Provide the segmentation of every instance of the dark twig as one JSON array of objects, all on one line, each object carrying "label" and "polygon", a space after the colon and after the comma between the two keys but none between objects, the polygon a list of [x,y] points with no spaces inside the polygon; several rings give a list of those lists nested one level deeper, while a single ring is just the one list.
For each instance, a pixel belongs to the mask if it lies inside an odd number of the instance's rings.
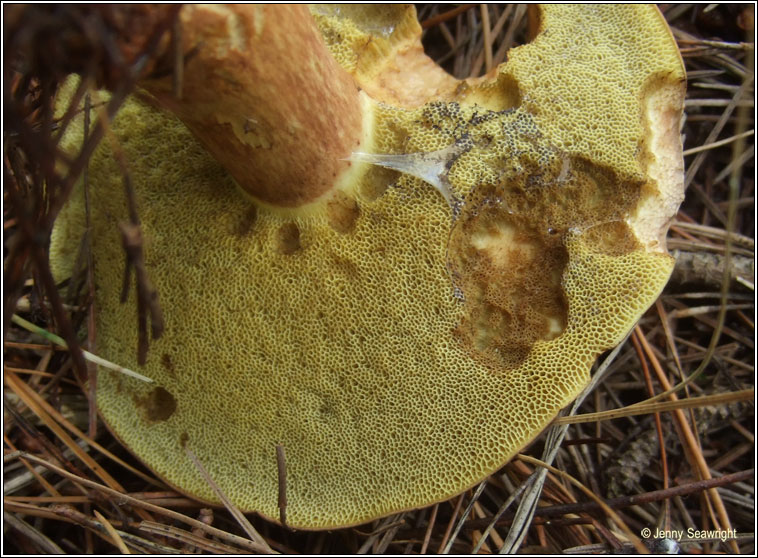
[{"label": "dark twig", "polygon": [[476,6],[476,4],[464,4],[435,16],[421,22],[422,29],[427,29],[448,21]]},{"label": "dark twig", "polygon": [[162,311],[158,302],[158,294],[149,278],[144,262],[143,241],[135,193],[126,158],[117,139],[110,128],[108,119],[101,113],[100,122],[110,142],[113,155],[121,171],[130,222],[118,223],[125,255],[125,267],[120,301],[127,302],[132,268],[135,272],[137,291],[138,337],[138,364],[145,365],[149,344],[147,326],[148,316],[150,320],[152,338],[157,339],[161,336],[164,326]]},{"label": "dark twig", "polygon": [[132,223],[120,223],[119,228],[126,257],[125,283],[127,292],[122,292],[122,303],[125,299],[124,295],[128,292],[128,285],[129,271],[133,267],[135,271],[137,287],[138,329],[138,363],[142,365],[146,362],[149,343],[147,332],[147,317],[150,316],[152,337],[156,339],[162,334],[163,326],[162,312],[158,303],[158,295],[149,278],[144,264],[143,241],[140,226]]}]

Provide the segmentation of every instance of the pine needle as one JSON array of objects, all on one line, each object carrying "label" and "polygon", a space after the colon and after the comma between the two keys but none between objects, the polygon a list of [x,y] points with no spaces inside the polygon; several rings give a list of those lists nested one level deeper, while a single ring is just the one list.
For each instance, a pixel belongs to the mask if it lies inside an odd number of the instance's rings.
[{"label": "pine needle", "polygon": [[[82,353],[85,359],[93,363],[148,383],[153,383],[152,379],[129,369],[110,362],[100,357],[82,349]],[[14,314],[11,318],[12,322],[28,331],[39,335],[62,348],[68,349],[68,346],[64,340],[58,336]]]}]

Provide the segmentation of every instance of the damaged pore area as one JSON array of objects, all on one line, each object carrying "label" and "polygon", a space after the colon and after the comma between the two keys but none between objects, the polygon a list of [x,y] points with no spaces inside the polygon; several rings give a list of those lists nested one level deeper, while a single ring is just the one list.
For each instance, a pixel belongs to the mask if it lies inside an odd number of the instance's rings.
[{"label": "damaged pore area", "polygon": [[534,227],[529,218],[509,211],[503,203],[485,203],[475,212],[464,212],[451,233],[448,251],[448,264],[453,280],[465,297],[464,315],[455,331],[456,337],[471,353],[475,359],[490,362],[497,369],[511,369],[521,364],[527,357],[534,343],[539,340],[548,341],[560,336],[566,328],[568,316],[568,303],[561,285],[562,276],[568,260],[568,255],[560,235],[546,234]]}]

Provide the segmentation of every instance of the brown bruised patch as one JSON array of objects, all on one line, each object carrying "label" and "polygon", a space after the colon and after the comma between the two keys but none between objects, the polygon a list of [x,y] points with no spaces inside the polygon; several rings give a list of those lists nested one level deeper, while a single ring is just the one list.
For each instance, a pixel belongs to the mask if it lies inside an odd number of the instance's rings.
[{"label": "brown bruised patch", "polygon": [[330,227],[340,233],[345,234],[351,232],[360,213],[360,209],[356,201],[341,191],[337,191],[329,202],[327,202],[327,214]]},{"label": "brown bruised patch", "polygon": [[257,219],[258,212],[256,206],[251,205],[246,211],[238,223],[234,232],[237,236],[242,237],[247,236],[252,229]]},{"label": "brown bruised patch", "polygon": [[134,399],[136,405],[143,408],[146,413],[146,417],[149,422],[160,422],[168,420],[174,413],[177,407],[177,403],[175,398],[169,391],[162,387],[158,386],[152,390],[144,397],[140,398],[135,396]]},{"label": "brown bruised patch", "polygon": [[162,366],[172,378],[176,378],[175,367],[168,353],[163,353],[161,356],[161,364]]},{"label": "brown bruised patch", "polygon": [[364,175],[361,180],[359,187],[360,195],[366,200],[370,202],[378,199],[383,196],[390,184],[397,179],[397,171],[376,166],[372,166]]},{"label": "brown bruised patch", "polygon": [[287,255],[293,254],[301,248],[300,237],[300,230],[296,224],[291,222],[283,225],[277,230],[277,251],[282,254]]}]

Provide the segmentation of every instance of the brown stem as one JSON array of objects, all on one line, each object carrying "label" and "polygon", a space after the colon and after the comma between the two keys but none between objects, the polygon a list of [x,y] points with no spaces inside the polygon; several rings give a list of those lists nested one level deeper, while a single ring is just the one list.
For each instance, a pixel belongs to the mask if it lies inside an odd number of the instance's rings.
[{"label": "brown stem", "polygon": [[179,13],[185,64],[183,73],[181,98],[176,97],[171,76],[142,82],[143,87],[184,122],[204,146],[231,174],[242,188],[257,199],[277,206],[294,207],[314,200],[331,189],[337,176],[348,164],[343,161],[358,146],[361,130],[361,113],[358,89],[351,76],[338,65],[328,51],[305,5],[187,5]]}]

